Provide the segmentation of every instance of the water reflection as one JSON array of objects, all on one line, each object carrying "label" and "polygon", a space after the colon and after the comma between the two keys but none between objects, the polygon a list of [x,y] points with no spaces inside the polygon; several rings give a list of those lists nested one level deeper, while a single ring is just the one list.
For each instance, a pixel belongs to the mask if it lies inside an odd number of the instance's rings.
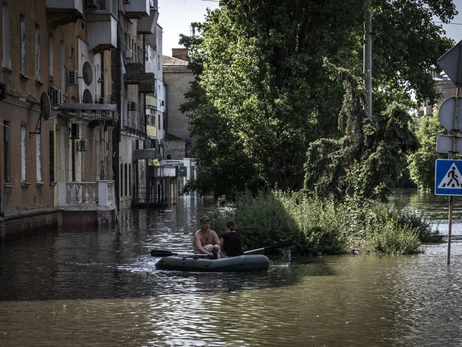
[{"label": "water reflection", "polygon": [[[395,191],[393,196],[389,200],[400,208],[405,208],[420,211],[432,222],[432,229],[439,232],[444,235],[448,235],[448,222],[449,200],[449,196],[439,196],[429,193],[422,192],[415,189],[404,189]],[[453,235],[461,237],[462,235],[462,200],[458,197],[454,197],[454,206],[452,220],[453,220],[452,231]]]},{"label": "water reflection", "polygon": [[[49,233],[0,245],[0,346],[7,346],[339,346],[456,346],[462,344],[462,304],[459,299],[462,294],[462,243],[453,243],[450,267],[446,265],[447,244],[424,246],[424,253],[411,256],[389,257],[356,256],[299,258],[288,254],[271,258],[270,272],[264,273],[190,273],[155,270],[156,258],[150,257],[150,249],[157,248],[184,251],[191,250],[192,231],[196,229],[201,215],[213,213],[213,205],[201,199],[186,199],[178,206],[166,211],[148,210],[122,212],[118,230],[70,230]],[[421,204],[422,199],[418,198],[409,206]]]}]

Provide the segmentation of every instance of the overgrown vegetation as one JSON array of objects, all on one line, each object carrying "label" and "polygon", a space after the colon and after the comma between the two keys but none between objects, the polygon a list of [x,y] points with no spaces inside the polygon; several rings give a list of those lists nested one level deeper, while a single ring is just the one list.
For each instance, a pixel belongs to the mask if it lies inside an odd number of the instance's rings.
[{"label": "overgrown vegetation", "polygon": [[331,254],[342,254],[349,253],[353,250],[359,250],[363,253],[370,254],[389,254],[396,255],[418,253],[421,242],[427,240],[431,232],[430,224],[422,215],[416,212],[398,210],[395,206],[367,200],[351,198],[339,204],[332,200],[309,197],[300,193],[283,193],[279,191],[260,192],[255,196],[249,193],[239,195],[233,209],[227,209],[215,217],[218,224],[224,224],[225,220],[231,218],[237,222],[237,230],[244,235],[245,248],[250,249],[270,245],[285,240],[294,240],[296,244],[293,252],[304,255]]},{"label": "overgrown vegetation", "polygon": [[410,154],[407,158],[410,176],[411,180],[423,191],[430,191],[434,189],[435,167],[435,163],[436,159],[448,157],[436,152],[435,148],[438,134],[443,134],[445,131],[440,122],[436,114],[434,115],[421,117],[417,121],[417,130],[416,135],[420,145],[419,149]]},{"label": "overgrown vegetation", "polygon": [[[423,218],[382,205],[407,169],[406,156],[415,154],[422,136],[416,136],[410,110],[417,106],[412,97],[433,102],[437,96],[431,74],[437,59],[453,45],[433,19],[447,23],[455,14],[455,4],[446,0],[380,0],[371,2],[360,0],[328,1],[290,0],[221,0],[219,9],[208,13],[205,23],[194,23],[195,35],[182,37],[181,42],[190,50],[190,66],[196,77],[181,109],[190,117],[190,132],[194,140],[194,155],[197,165],[197,176],[184,187],[186,192],[210,193],[236,203],[235,217],[250,247],[290,238],[297,241],[298,251],[303,254],[347,252],[354,247],[370,253],[404,254],[416,252],[420,241],[430,231]],[[373,19],[373,49],[374,82],[372,115],[366,116],[363,64],[364,20],[370,13]],[[410,158],[411,177],[422,187],[428,185],[429,175],[422,172],[421,157]],[[432,159],[424,152],[425,161]]]}]

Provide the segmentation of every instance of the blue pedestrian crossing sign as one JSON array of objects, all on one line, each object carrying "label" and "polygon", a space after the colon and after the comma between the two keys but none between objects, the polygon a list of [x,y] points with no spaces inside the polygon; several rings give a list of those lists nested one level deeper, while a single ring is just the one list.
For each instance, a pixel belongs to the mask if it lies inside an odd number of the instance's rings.
[{"label": "blue pedestrian crossing sign", "polygon": [[435,195],[446,195],[451,196],[462,195],[462,160],[442,159],[437,159],[435,167]]}]

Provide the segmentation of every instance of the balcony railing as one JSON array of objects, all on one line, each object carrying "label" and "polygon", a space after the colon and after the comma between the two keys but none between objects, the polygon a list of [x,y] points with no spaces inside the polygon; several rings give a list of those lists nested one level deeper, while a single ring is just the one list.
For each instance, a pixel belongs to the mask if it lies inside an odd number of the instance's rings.
[{"label": "balcony railing", "polygon": [[74,118],[79,119],[83,119],[89,121],[99,121],[103,120],[116,121],[117,119],[117,105],[113,104],[95,104],[73,103],[66,103],[59,106],[59,109],[63,118],[69,119]]},{"label": "balcony railing", "polygon": [[141,19],[138,20],[137,29],[138,34],[154,34],[155,32],[157,22],[159,15],[159,13],[157,9],[151,8],[150,11],[150,15]]},{"label": "balcony railing", "polygon": [[63,25],[74,22],[78,19],[83,18],[83,0],[46,0],[46,8],[48,20],[49,20],[58,26]]},{"label": "balcony railing", "polygon": [[99,12],[93,12],[87,15],[87,37],[89,49],[95,53],[100,52],[104,50],[109,50],[117,47],[117,25],[118,21],[111,13]]},{"label": "balcony railing", "polygon": [[114,181],[104,180],[94,182],[58,182],[58,207],[70,210],[105,210],[115,208],[115,190]]},{"label": "balcony railing", "polygon": [[140,19],[144,17],[149,16],[150,5],[149,0],[130,0],[124,2],[124,8],[127,18],[134,19]]},{"label": "balcony railing", "polygon": [[141,76],[141,80],[139,88],[139,92],[142,93],[147,94],[154,93],[156,90],[154,73],[150,72],[151,73],[145,73]]},{"label": "balcony railing", "polygon": [[124,79],[126,85],[127,84],[140,84],[143,76],[145,72],[144,71],[144,65],[141,63],[137,62],[135,63],[129,63],[125,65],[126,71]]}]

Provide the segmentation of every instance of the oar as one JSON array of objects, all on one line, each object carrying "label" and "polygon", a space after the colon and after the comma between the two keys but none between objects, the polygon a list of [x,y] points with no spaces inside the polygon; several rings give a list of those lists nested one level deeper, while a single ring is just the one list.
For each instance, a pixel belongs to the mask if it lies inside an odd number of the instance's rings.
[{"label": "oar", "polygon": [[152,251],[151,249],[151,256],[154,257],[165,257],[172,256],[191,257],[208,257],[208,255],[206,254],[198,254],[192,253],[186,254],[176,253],[166,250],[153,249]]},{"label": "oar", "polygon": [[247,254],[265,250],[269,249],[278,248],[288,247],[293,245],[295,243],[291,240],[287,240],[287,241],[280,242],[272,245],[256,249],[245,251],[244,254]]}]

